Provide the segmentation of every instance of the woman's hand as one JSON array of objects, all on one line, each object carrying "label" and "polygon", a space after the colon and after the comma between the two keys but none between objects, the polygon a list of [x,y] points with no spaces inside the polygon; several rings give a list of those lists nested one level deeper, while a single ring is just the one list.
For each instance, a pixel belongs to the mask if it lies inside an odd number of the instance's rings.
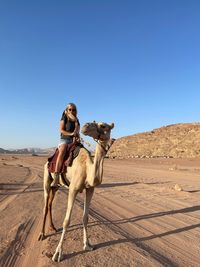
[{"label": "woman's hand", "polygon": [[76,131],[75,130],[72,134],[72,136],[76,137],[80,137],[79,133]]}]

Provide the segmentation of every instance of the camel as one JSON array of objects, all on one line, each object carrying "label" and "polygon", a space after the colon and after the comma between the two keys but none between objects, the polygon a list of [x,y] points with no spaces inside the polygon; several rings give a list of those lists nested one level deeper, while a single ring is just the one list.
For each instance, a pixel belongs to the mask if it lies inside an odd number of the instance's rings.
[{"label": "camel", "polygon": [[[85,195],[83,217],[83,250],[88,251],[94,250],[88,239],[87,228],[89,210],[89,206],[94,192],[94,188],[98,185],[102,183],[103,171],[103,167],[104,157],[114,141],[115,140],[110,138],[111,130],[114,126],[114,124],[101,123],[94,122],[92,123],[87,123],[83,126],[81,131],[83,134],[91,137],[97,142],[95,152],[94,158],[92,158],[90,154],[86,148],[81,148],[79,153],[72,163],[71,167],[67,167],[67,171],[68,172],[64,173],[65,177],[70,183],[68,190],[68,203],[65,217],[63,223],[63,228],[60,240],[53,256],[52,260],[56,262],[60,262],[62,255],[62,249],[64,237],[70,222],[71,215],[76,196],[77,196],[78,192],[82,192],[85,188]],[[39,236],[38,240],[43,240],[45,237],[45,226],[47,214],[49,214],[50,225],[50,229],[56,231],[55,227],[52,220],[52,203],[58,188],[50,186],[53,178],[55,174],[48,172],[48,161],[44,167],[44,198],[45,202],[44,206],[42,230]],[[62,179],[60,175],[60,184],[65,185]]]}]

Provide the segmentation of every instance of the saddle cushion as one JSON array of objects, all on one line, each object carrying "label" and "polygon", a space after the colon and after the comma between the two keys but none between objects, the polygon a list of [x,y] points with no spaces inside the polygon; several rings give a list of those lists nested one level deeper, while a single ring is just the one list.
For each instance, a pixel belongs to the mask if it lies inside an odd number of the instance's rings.
[{"label": "saddle cushion", "polygon": [[[82,149],[83,145],[80,143],[75,142],[75,143],[66,144],[66,150],[64,158],[60,172],[61,173],[66,172],[67,170],[67,166],[71,166],[74,158],[75,159],[78,155],[81,147]],[[48,168],[49,172],[54,173],[55,171],[56,163],[59,151],[57,147],[54,153],[51,157],[48,158]]]}]

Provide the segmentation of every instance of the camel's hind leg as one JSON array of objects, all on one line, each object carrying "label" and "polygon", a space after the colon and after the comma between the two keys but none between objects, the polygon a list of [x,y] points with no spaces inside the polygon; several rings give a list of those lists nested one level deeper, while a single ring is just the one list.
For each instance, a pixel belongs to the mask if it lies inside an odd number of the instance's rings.
[{"label": "camel's hind leg", "polygon": [[45,228],[46,218],[48,211],[48,203],[50,194],[50,190],[45,190],[44,193],[44,204],[43,217],[42,230],[38,238],[38,240],[43,240],[45,237]]},{"label": "camel's hind leg", "polygon": [[43,183],[44,191],[44,201],[43,218],[42,229],[40,234],[39,235],[38,240],[43,240],[45,237],[45,229],[46,219],[48,211],[48,205],[50,193],[51,188],[50,185],[51,181],[50,174],[48,170],[48,164],[47,162],[44,166],[44,179]]},{"label": "camel's hind leg", "polygon": [[83,248],[85,251],[89,251],[93,250],[93,248],[90,244],[88,239],[87,228],[88,221],[89,207],[94,191],[94,187],[90,187],[92,188],[87,188],[86,191],[85,199],[84,204],[83,222]]},{"label": "camel's hind leg", "polygon": [[48,211],[50,226],[49,225],[50,230],[52,230],[56,232],[57,231],[53,223],[52,216],[52,203],[54,199],[56,193],[58,189],[57,187],[52,187],[51,189],[49,198],[48,203]]}]

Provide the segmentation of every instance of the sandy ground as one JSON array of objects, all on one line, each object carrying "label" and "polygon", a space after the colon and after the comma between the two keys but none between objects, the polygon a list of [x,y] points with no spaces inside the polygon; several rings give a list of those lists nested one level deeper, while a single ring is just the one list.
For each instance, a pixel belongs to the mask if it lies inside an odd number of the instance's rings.
[{"label": "sandy ground", "polygon": [[[95,251],[85,253],[82,249],[82,215],[84,192],[78,195],[73,212],[71,223],[65,239],[63,259],[61,263],[54,263],[51,259],[60,238],[63,219],[65,214],[67,201],[67,190],[63,188],[57,194],[53,207],[53,214],[55,225],[60,231],[56,234],[47,230],[47,238],[43,241],[37,241],[41,228],[43,205],[43,165],[46,161],[46,157],[38,156],[0,155],[0,258],[0,266],[30,266],[39,267],[55,266],[98,267],[145,266],[200,266],[200,159],[155,159],[105,160],[103,184],[96,188],[91,207],[88,228],[91,243],[95,246]],[[178,183],[184,191],[176,191],[173,187]]]}]

